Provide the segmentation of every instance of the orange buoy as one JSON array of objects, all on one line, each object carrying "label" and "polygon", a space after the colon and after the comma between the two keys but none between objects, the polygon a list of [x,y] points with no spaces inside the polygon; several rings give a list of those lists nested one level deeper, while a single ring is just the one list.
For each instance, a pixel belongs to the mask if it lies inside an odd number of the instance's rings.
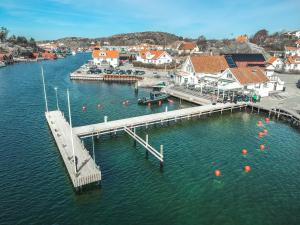
[{"label": "orange buoy", "polygon": [[161,101],[158,101],[158,102],[159,107],[162,103]]},{"label": "orange buoy", "polygon": [[247,155],[247,150],[245,149],[243,149],[242,152],[243,155]]},{"label": "orange buoy", "polygon": [[268,118],[265,118],[265,120],[268,124],[270,122],[270,118],[266,117]]},{"label": "orange buoy", "polygon": [[150,101],[148,104],[148,107],[152,106],[151,105]]},{"label": "orange buoy", "polygon": [[221,171],[219,170],[215,170],[215,172],[214,172],[216,177],[219,177],[221,175]]},{"label": "orange buoy", "polygon": [[260,138],[264,136],[264,133],[263,132],[259,132],[259,136],[258,134],[259,138]]},{"label": "orange buoy", "polygon": [[260,146],[260,150],[263,151],[265,150],[265,147],[262,143]]},{"label": "orange buoy", "polygon": [[251,168],[249,165],[245,165],[247,166],[244,166],[244,170],[246,173],[250,172]]},{"label": "orange buoy", "polygon": [[259,120],[257,123],[258,126],[262,126],[263,125],[262,121]]},{"label": "orange buoy", "polygon": [[267,128],[266,130],[265,128],[263,131],[264,134],[267,134],[268,132]]}]

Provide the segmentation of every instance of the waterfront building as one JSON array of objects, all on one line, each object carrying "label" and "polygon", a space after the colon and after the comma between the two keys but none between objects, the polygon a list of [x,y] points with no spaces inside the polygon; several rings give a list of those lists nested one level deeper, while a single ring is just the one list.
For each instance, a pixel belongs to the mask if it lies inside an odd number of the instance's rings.
[{"label": "waterfront building", "polygon": [[172,58],[166,51],[156,50],[143,50],[141,51],[140,51],[138,56],[137,57],[136,61],[148,64],[156,64],[154,65],[168,64],[172,62]]},{"label": "waterfront building", "polygon": [[237,67],[235,68],[229,68],[225,70],[217,80],[217,85],[219,90],[228,91],[238,90],[242,90],[246,94],[250,93],[259,95],[262,97],[268,96],[270,91],[274,88],[273,84],[267,76],[266,76],[264,70],[259,67]]},{"label": "waterfront building", "polygon": [[299,73],[300,71],[300,56],[288,56],[285,62],[284,67],[284,71],[291,73],[294,72]]},{"label": "waterfront building", "polygon": [[117,67],[119,64],[119,51],[115,50],[106,50],[94,49],[92,53],[93,61],[94,65],[103,66],[108,66]]},{"label": "waterfront building", "polygon": [[236,53],[232,54],[225,54],[225,57],[230,67],[250,67],[257,66],[264,67],[265,65],[265,59],[263,55],[262,54],[244,53]]},{"label": "waterfront building", "polygon": [[181,68],[175,75],[174,79],[176,84],[183,85],[181,84],[197,85],[204,80],[214,80],[220,76],[222,72],[226,70],[229,66],[224,56],[214,55],[194,55],[187,57]]},{"label": "waterfront building", "polygon": [[46,52],[42,53],[42,58],[46,60],[50,60],[57,59],[57,55],[54,53],[48,51],[44,51]]},{"label": "waterfront building", "polygon": [[266,65],[266,75],[268,76],[272,76],[274,73],[274,71],[279,71],[283,69],[284,62],[283,64],[283,62],[280,58],[276,57],[271,57],[267,60]]},{"label": "waterfront building", "polygon": [[285,58],[289,57],[290,56],[300,56],[300,48],[295,47],[291,46],[286,46],[284,47],[285,51]]},{"label": "waterfront building", "polygon": [[177,49],[179,55],[190,54],[194,53],[199,52],[199,49],[196,43],[192,42],[184,42],[180,44]]}]

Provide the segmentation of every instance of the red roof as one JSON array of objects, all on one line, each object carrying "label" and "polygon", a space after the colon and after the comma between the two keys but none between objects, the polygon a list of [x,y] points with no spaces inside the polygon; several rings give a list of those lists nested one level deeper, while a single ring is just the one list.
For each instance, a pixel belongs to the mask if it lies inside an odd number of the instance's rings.
[{"label": "red roof", "polygon": [[115,50],[93,50],[92,55],[93,58],[119,58],[119,51]]},{"label": "red roof", "polygon": [[190,42],[184,42],[186,43],[182,43],[179,47],[179,50],[192,50],[197,47],[196,43]]},{"label": "red roof", "polygon": [[230,70],[235,77],[239,82],[239,83],[243,85],[250,84],[264,83],[268,81],[270,81],[269,80],[262,69],[258,67],[239,67],[235,68],[230,68]]},{"label": "red roof", "polygon": [[[166,54],[168,54],[164,51],[156,50],[144,50],[140,51],[140,57],[144,59],[148,59],[155,60],[159,58],[160,58],[161,55],[165,53]],[[147,53],[148,54],[153,57],[150,58],[146,58]]]},{"label": "red roof", "polygon": [[276,57],[270,57],[267,61],[268,64],[272,64],[274,62],[279,58]]},{"label": "red roof", "polygon": [[190,57],[192,63],[195,71],[197,73],[217,73],[221,72],[225,70],[229,67],[225,58],[222,54],[222,56],[216,55],[213,56],[209,55],[194,55]]}]

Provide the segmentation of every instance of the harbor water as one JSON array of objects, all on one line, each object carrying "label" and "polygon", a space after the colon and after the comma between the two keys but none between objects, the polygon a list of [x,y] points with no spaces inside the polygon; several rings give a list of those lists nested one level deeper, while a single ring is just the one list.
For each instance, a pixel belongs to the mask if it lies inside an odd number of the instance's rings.
[{"label": "harbor water", "polygon": [[[164,111],[167,105],[169,110],[193,106],[187,103],[180,105],[178,101],[150,107],[137,105],[137,99],[149,95],[149,90],[142,89],[136,94],[133,86],[125,83],[81,82],[70,81],[69,74],[90,59],[90,54],[79,54],[63,59],[33,63],[22,63],[0,68],[0,182],[1,186],[0,199],[0,224],[98,224],[113,225],[156,224],[160,225],[205,224],[300,224],[300,146],[300,133],[286,123],[272,120],[261,127],[257,126],[257,120],[264,120],[263,115],[250,114],[243,112],[227,113],[203,119],[193,119],[168,126],[160,125],[147,129],[138,129],[138,134],[144,138],[148,133],[150,145],[158,149],[160,145],[164,144],[164,169],[160,170],[158,161],[151,156],[145,159],[145,149],[138,145],[134,147],[132,139],[126,134],[102,137],[95,142],[95,154],[96,162],[101,168],[103,180],[98,188],[91,188],[82,193],[75,193],[44,116],[45,107],[40,70],[40,65],[44,67],[47,92],[50,110],[56,109],[55,86],[58,91],[59,108],[67,115],[66,92],[68,87],[71,95],[72,121],[74,126],[103,122],[105,115],[111,120]],[[267,129],[269,133],[262,138],[258,138],[258,133],[263,129]],[[84,143],[91,152],[91,140],[87,139]],[[243,171],[245,164],[252,168],[248,174]],[[221,172],[221,176],[215,177],[213,172],[218,168]],[[258,149],[261,143],[266,146],[265,152]],[[248,154],[243,156],[241,150],[247,148]],[[122,103],[128,99],[128,106]],[[86,111],[81,110],[86,105]]]}]

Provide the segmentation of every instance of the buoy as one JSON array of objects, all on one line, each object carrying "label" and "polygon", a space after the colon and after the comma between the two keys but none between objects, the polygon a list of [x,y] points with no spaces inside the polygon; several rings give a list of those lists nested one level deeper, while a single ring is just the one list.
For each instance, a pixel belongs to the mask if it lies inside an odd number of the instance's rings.
[{"label": "buoy", "polygon": [[264,136],[264,133],[263,132],[259,132],[259,136],[258,134],[259,138],[260,138]]},{"label": "buoy", "polygon": [[158,101],[158,102],[159,107],[162,103],[161,101]]},{"label": "buoy", "polygon": [[215,170],[215,172],[214,172],[216,177],[219,177],[221,175],[221,171],[219,170]]},{"label": "buoy", "polygon": [[82,109],[83,112],[87,111],[86,110],[86,106],[83,106]]},{"label": "buoy", "polygon": [[266,130],[265,128],[263,131],[264,134],[267,134],[268,132],[267,128]]},{"label": "buoy", "polygon": [[258,126],[262,126],[263,125],[262,121],[259,120],[257,123]]},{"label": "buoy", "polygon": [[101,108],[101,104],[97,104],[97,108],[100,109]]},{"label": "buoy", "polygon": [[265,150],[265,146],[262,144],[261,143],[260,148],[261,151]]},{"label": "buoy", "polygon": [[270,122],[270,118],[266,117],[268,118],[265,118],[265,120],[268,124]]},{"label": "buoy", "polygon": [[151,103],[149,101],[148,106],[149,107],[151,107]]},{"label": "buoy", "polygon": [[245,149],[243,149],[242,152],[243,155],[247,155],[247,150]]},{"label": "buoy", "polygon": [[246,173],[250,172],[251,168],[250,166],[246,165],[245,167],[244,165],[244,170]]}]

